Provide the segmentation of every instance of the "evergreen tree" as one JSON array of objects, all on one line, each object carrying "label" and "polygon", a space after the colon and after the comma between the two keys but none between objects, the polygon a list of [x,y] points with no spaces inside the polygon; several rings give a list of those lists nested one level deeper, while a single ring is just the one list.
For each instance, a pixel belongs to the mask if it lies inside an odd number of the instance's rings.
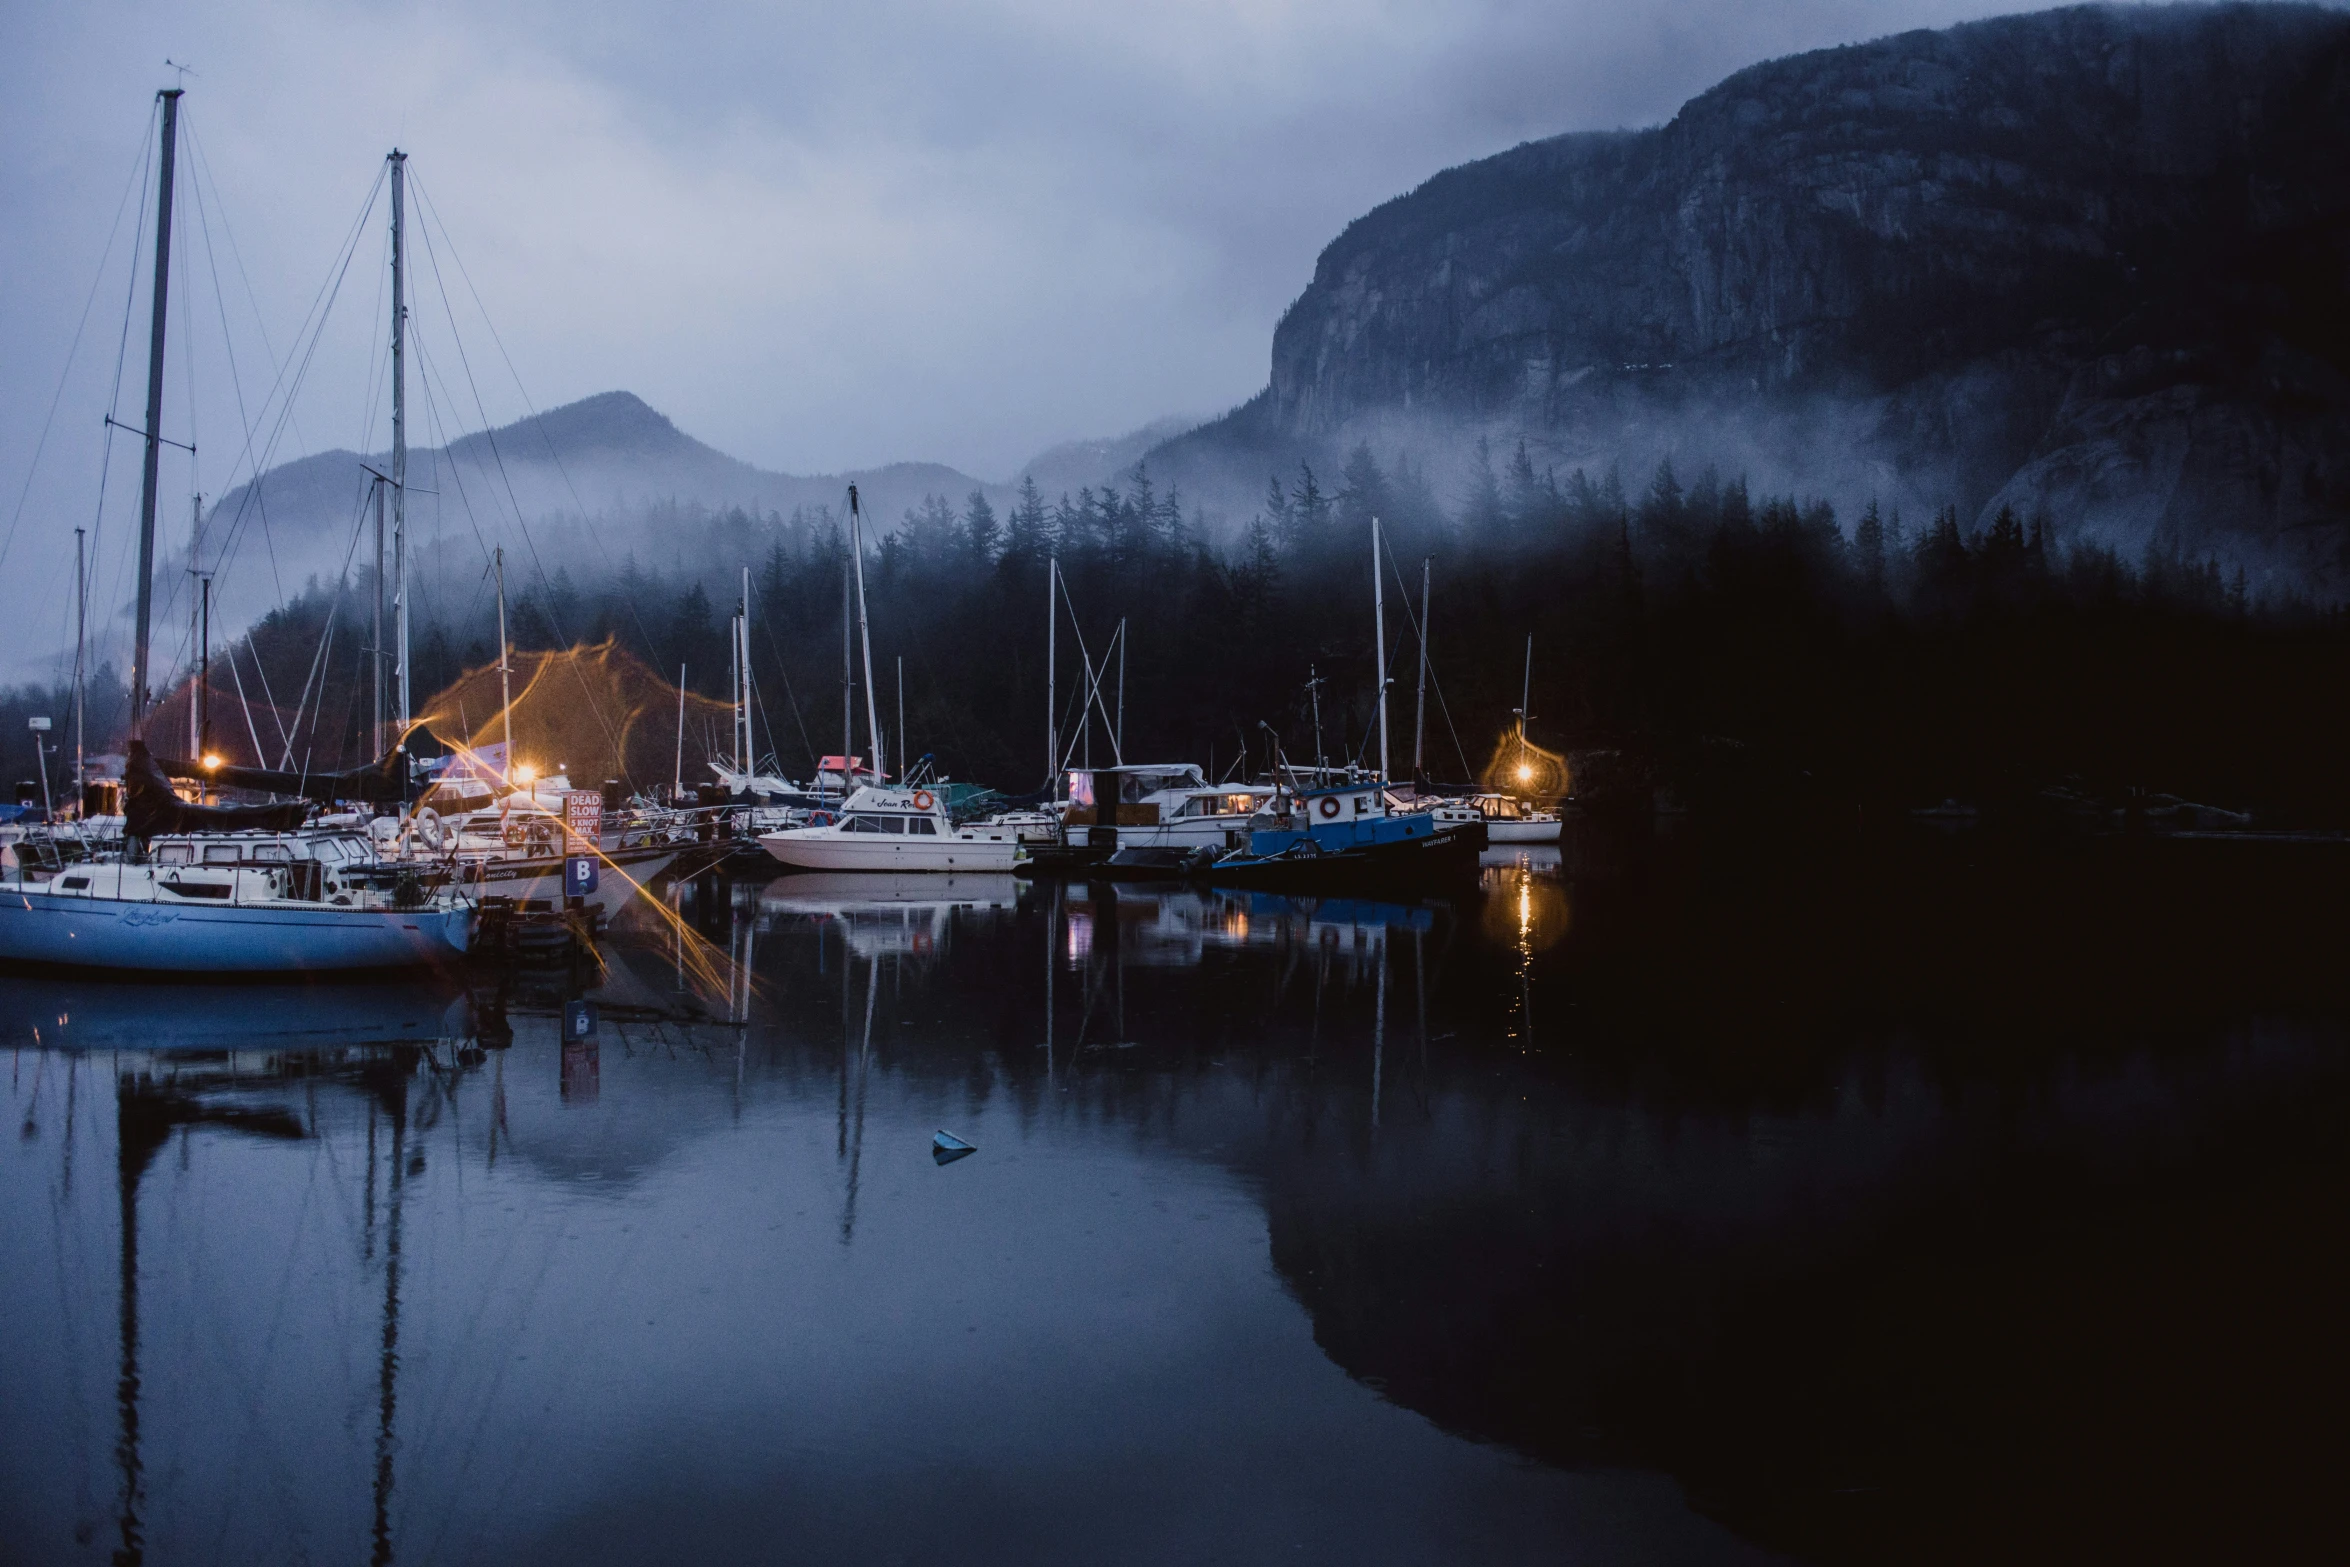
[{"label": "evergreen tree", "polygon": [[993,562],[997,551],[1000,530],[996,513],[982,492],[975,489],[969,495],[962,522],[963,541],[981,564]]},{"label": "evergreen tree", "polygon": [[1873,593],[1883,592],[1885,584],[1885,531],[1876,500],[1872,497],[1854,531],[1854,554],[1864,585]]}]

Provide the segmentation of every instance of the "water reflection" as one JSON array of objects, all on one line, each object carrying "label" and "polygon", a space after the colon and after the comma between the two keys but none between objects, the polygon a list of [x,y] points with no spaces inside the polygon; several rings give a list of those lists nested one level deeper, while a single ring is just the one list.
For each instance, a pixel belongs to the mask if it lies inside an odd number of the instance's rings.
[{"label": "water reflection", "polygon": [[[2019,1045],[2021,1008],[1971,976],[1972,1021],[1932,987],[2035,935],[2034,909],[2106,930],[2143,902],[2131,886],[2090,905],[2001,895],[2002,927],[1944,888],[1898,909],[1841,894],[1793,907],[1779,882],[1711,890],[1572,846],[1499,859],[1456,901],[1301,900],[1164,886],[800,877],[680,896],[681,922],[614,947],[603,970],[479,977],[473,987],[110,988],[21,980],[0,984],[17,1137],[0,1172],[0,1304],[21,1352],[0,1359],[0,1507],[33,1559],[635,1560],[958,1555],[968,1559],[1743,1560],[1757,1541],[1815,1556],[2051,1555],[2121,1507],[2176,1525],[2182,1452],[2276,1519],[2291,1452],[2256,1433],[2339,1389],[2279,1300],[2332,1300],[2307,1246],[2271,1245],[2273,1192],[2294,1192],[2293,1235],[2347,1211],[2339,1150],[2349,1096],[2338,981],[2185,934],[2232,977],[2209,990],[2131,927],[2166,1033],[2113,1024]],[[2067,1018],[2121,1014],[2123,993],[2078,940],[2072,980],[2029,993]],[[2102,1447],[2137,1462],[2075,1477],[2071,1504],[2021,1504],[2042,1464]],[[2252,1435],[2268,1479],[2249,1482],[2195,1428]],[[723,995],[685,982],[681,929],[719,953]],[[2199,1275],[2226,1277],[2245,1299],[2167,1306]],[[2162,1395],[2117,1392],[2116,1365],[2166,1366]],[[941,1165],[930,1138],[944,1126],[980,1151]],[[2232,1374],[2181,1384],[2197,1355]]]}]

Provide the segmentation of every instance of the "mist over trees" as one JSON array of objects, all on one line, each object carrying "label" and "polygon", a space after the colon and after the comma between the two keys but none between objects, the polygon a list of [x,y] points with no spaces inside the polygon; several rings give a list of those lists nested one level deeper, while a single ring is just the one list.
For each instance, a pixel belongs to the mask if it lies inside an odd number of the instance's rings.
[{"label": "mist over trees", "polygon": [[[1244,527],[1219,529],[1139,466],[1121,484],[1048,498],[1029,482],[1001,513],[985,496],[931,497],[877,539],[868,519],[866,580],[881,719],[894,752],[900,658],[908,748],[950,774],[1022,793],[1046,781],[1046,581],[1055,558],[1078,618],[1059,622],[1061,733],[1077,739],[1083,646],[1102,673],[1102,709],[1125,712],[1125,756],[1264,770],[1270,723],[1295,761],[1315,753],[1308,680],[1319,675],[1324,753],[1376,762],[1370,519],[1384,526],[1393,770],[1411,771],[1422,561],[1432,586],[1426,773],[1441,780],[1473,778],[1511,723],[1532,636],[1532,738],[1558,750],[1621,752],[1642,775],[1689,796],[1803,797],[1837,810],[2028,794],[2058,784],[2101,798],[2158,789],[2297,820],[2334,819],[2344,747],[2329,709],[2350,671],[2350,627],[2341,611],[2248,594],[2242,577],[2160,548],[2132,561],[2009,511],[1971,531],[1952,507],[1918,518],[1870,505],[1856,518],[1801,496],[1751,494],[1741,476],[1665,463],[1633,483],[1614,470],[1559,473],[1480,445],[1459,492],[1441,495],[1415,463],[1357,447],[1333,473],[1307,465],[1269,476],[1261,505]],[[644,519],[675,555],[598,572],[509,566],[509,624],[516,647],[556,649],[606,640],[697,694],[725,698],[729,621],[750,566],[758,745],[795,778],[842,744],[845,519],[822,505],[766,515],[671,506]],[[307,689],[297,746],[313,768],[351,765],[365,753],[372,584],[357,576],[339,591],[316,585],[260,622],[237,652],[247,703],[274,702],[288,722]],[[412,631],[417,702],[496,657],[495,600],[478,591],[467,605],[424,603]],[[0,700],[16,776],[32,777],[20,711],[66,711],[57,694],[22,691]],[[235,754],[250,750],[238,697],[215,669],[215,732]],[[724,737],[687,733],[689,777]],[[1096,708],[1089,755],[1110,761],[1109,724]],[[855,749],[867,747],[861,693]]]}]

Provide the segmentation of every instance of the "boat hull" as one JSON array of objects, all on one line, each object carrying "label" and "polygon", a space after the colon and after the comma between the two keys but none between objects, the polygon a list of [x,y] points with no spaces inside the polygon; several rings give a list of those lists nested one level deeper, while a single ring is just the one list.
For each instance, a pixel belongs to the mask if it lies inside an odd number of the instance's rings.
[{"label": "boat hull", "polygon": [[382,910],[256,905],[206,905],[54,895],[22,886],[0,893],[0,962],[142,972],[242,974],[333,972],[419,968],[457,960],[470,946],[474,911],[470,907]]},{"label": "boat hull", "polygon": [[1472,876],[1483,846],[1483,833],[1473,828],[1456,828],[1326,852],[1311,852],[1316,845],[1300,845],[1289,852],[1264,856],[1239,856],[1215,864],[1202,873],[1209,882],[1243,887],[1306,892],[1378,890]]},{"label": "boat hull", "polygon": [[1009,873],[1023,854],[1019,843],[1011,839],[970,840],[953,837],[916,838],[876,833],[840,833],[824,827],[764,834],[758,842],[778,863],[800,869],[829,871],[942,873],[947,872]]},{"label": "boat hull", "polygon": [[1490,820],[1485,824],[1488,841],[1495,845],[1557,844],[1561,838],[1561,821],[1555,819],[1528,821]]},{"label": "boat hull", "polygon": [[[519,904],[538,900],[558,909],[566,903],[565,860],[561,858],[485,859],[464,866],[463,886],[470,895],[512,899]],[[683,851],[682,846],[661,846],[642,849],[601,851],[598,890],[584,901],[601,908],[607,916],[616,915],[648,884],[670,867]]]}]

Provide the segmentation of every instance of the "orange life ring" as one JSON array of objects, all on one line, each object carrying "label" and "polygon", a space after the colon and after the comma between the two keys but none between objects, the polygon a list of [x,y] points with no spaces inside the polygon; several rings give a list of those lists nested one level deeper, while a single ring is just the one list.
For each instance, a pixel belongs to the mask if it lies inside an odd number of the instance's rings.
[{"label": "orange life ring", "polygon": [[504,843],[511,848],[521,848],[526,840],[526,830],[520,821],[509,819],[504,825],[502,836]]},{"label": "orange life ring", "polygon": [[1321,801],[1318,808],[1321,815],[1326,818],[1334,818],[1338,816],[1341,808],[1336,796],[1326,796]]},{"label": "orange life ring", "polygon": [[933,797],[928,790],[917,789],[912,796],[912,803],[917,810],[926,812],[932,809],[934,802]]},{"label": "orange life ring", "polygon": [[812,813],[809,818],[808,825],[815,826],[827,826],[832,824],[832,814],[827,811],[819,810]]}]

